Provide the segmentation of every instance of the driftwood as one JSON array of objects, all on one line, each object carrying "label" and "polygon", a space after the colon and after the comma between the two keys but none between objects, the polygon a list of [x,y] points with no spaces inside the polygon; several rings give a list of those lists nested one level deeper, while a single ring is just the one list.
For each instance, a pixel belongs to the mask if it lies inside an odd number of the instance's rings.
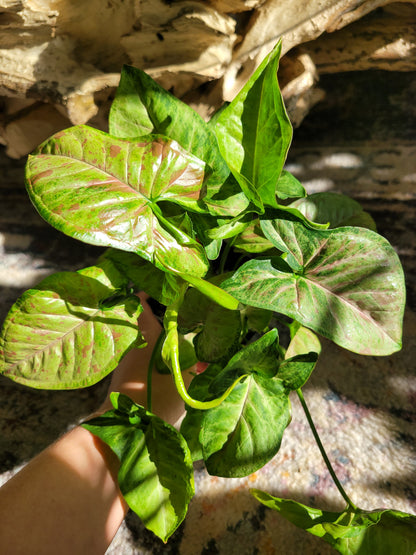
[{"label": "driftwood", "polygon": [[319,74],[372,69],[381,69],[395,71],[411,71],[416,69],[416,9],[414,5],[393,4],[380,11],[375,12],[335,33],[327,34],[304,46],[316,65]]},{"label": "driftwood", "polygon": [[[284,52],[279,77],[290,116],[297,126],[311,107],[322,96],[316,85],[320,73],[374,67],[386,69],[415,69],[415,6],[411,3],[387,5],[389,0],[312,0],[306,3],[302,0],[187,0],[171,2],[164,0],[123,0],[76,2],[69,0],[47,0],[40,2],[25,0],[1,0],[0,21],[0,104],[3,110],[0,120],[0,141],[4,143],[10,156],[19,157],[28,153],[44,138],[63,127],[86,122],[105,129],[105,117],[111,97],[118,82],[121,64],[128,63],[144,69],[166,88],[192,104],[205,116],[235,94],[275,43],[281,36]],[[305,49],[294,48],[305,43]],[[368,30],[370,20],[371,41]]]}]

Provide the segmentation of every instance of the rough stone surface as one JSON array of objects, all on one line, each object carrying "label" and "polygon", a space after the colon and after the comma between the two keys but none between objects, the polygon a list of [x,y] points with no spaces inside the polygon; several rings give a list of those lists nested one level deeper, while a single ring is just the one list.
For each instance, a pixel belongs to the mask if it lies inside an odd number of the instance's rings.
[{"label": "rough stone surface", "polygon": [[[331,190],[353,195],[373,215],[380,232],[386,236],[397,250],[404,266],[408,289],[408,304],[405,318],[403,350],[389,358],[359,357],[325,341],[323,355],[304,392],[324,444],[341,480],[354,502],[365,508],[392,507],[416,514],[416,453],[415,449],[416,349],[415,210],[416,192],[415,145],[416,113],[413,106],[416,75],[381,71],[329,76],[321,79],[320,86],[326,93],[326,100],[316,106],[296,132],[286,166],[305,184],[309,191]],[[166,546],[146,531],[134,515],[129,514],[106,555],[237,555],[254,553],[296,555],[300,553],[314,555],[335,553],[329,546],[290,525],[276,514],[262,507],[249,495],[248,488],[254,487],[327,509],[341,509],[343,504],[325,469],[299,405],[293,397],[293,417],[278,455],[260,471],[244,479],[226,480],[208,476],[201,466],[196,466],[196,493],[186,519]],[[0,314],[1,320],[19,293],[52,271],[82,267],[92,262],[100,249],[82,245],[50,229],[35,213],[23,189],[23,161],[12,161],[3,156],[0,160],[0,287]],[[26,461],[96,407],[105,392],[106,382],[84,390],[65,392],[33,391],[0,377],[0,456],[1,482],[5,481]]]}]

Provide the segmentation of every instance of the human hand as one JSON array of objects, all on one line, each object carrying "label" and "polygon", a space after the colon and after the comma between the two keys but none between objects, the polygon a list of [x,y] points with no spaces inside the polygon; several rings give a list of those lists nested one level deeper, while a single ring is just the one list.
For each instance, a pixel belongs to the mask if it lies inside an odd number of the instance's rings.
[{"label": "human hand", "polygon": [[[110,393],[114,391],[126,394],[135,402],[145,407],[147,406],[147,372],[153,350],[162,331],[162,327],[147,302],[148,295],[142,292],[139,296],[143,309],[138,321],[139,328],[147,343],[146,347],[132,349],[123,359],[113,373],[106,399],[98,412],[102,413],[112,408]],[[184,413],[184,404],[177,392],[171,375],[160,374],[154,368],[152,378],[152,412],[172,425],[179,421]],[[191,380],[193,368],[183,371],[184,382],[187,386]]]}]

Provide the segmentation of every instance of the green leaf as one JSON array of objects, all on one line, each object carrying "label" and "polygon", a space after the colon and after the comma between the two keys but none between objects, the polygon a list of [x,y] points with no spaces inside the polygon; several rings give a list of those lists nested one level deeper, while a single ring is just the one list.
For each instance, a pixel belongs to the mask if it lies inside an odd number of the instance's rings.
[{"label": "green leaf", "polygon": [[216,260],[219,256],[222,244],[222,240],[213,238],[210,237],[209,232],[211,228],[217,225],[217,220],[215,217],[208,214],[200,214],[192,213],[190,215],[197,238],[204,246],[206,254],[209,260]]},{"label": "green leaf", "polygon": [[231,311],[211,302],[206,314],[202,331],[195,336],[194,343],[197,357],[200,361],[211,362],[215,362],[232,355],[238,349],[241,330],[241,322],[239,310]]},{"label": "green leaf", "polygon": [[[203,416],[206,411],[194,409],[186,405],[186,416],[182,421],[180,429],[181,433],[185,438],[192,455],[193,462],[203,459],[202,447],[199,440],[199,436],[201,429]],[[203,372],[194,377],[189,386],[188,391],[191,397],[200,401],[210,399],[215,397],[210,393],[209,388],[212,382],[222,369],[221,365],[215,364],[210,364]]]},{"label": "green leaf", "polygon": [[278,180],[276,188],[276,195],[281,199],[295,198],[302,197],[306,197],[306,191],[302,185],[289,171],[283,170]]},{"label": "green leaf", "polygon": [[253,330],[257,331],[258,333],[262,333],[268,328],[271,319],[273,315],[272,311],[264,309],[260,309],[255,307],[248,306],[244,308],[243,314],[247,320],[247,328]]},{"label": "green leaf", "polygon": [[286,253],[286,261],[276,258],[265,260],[252,260],[242,265],[230,279],[222,283],[222,287],[243,303],[261,308],[267,308],[290,316],[309,328],[351,351],[369,355],[387,355],[400,349],[405,296],[405,287],[402,267],[395,251],[386,240],[372,231],[361,228],[347,227],[324,231],[307,229],[300,221],[276,220],[262,222],[262,228],[267,238],[279,249]]},{"label": "green leaf", "polygon": [[161,137],[146,137],[134,143],[116,138],[86,126],[78,126],[58,133],[40,146],[34,155],[30,156],[26,168],[27,188],[32,201],[46,221],[64,233],[87,243],[115,247],[126,251],[135,252],[161,269],[173,267],[193,275],[203,276],[209,266],[203,248],[197,241],[177,228],[166,219],[157,205],[158,201],[169,201],[192,210],[200,210],[200,191],[204,174],[204,162],[187,153],[174,141]]},{"label": "green leaf", "polygon": [[317,336],[310,330],[302,326],[298,322],[294,322],[291,327],[291,340],[286,352],[285,358],[291,358],[297,355],[306,354],[312,352],[316,353],[318,356],[321,352],[321,345]]},{"label": "green leaf", "polygon": [[210,238],[215,239],[224,239],[231,238],[241,233],[250,225],[253,220],[252,214],[247,214],[234,218],[218,218],[211,228],[207,230],[207,234]]},{"label": "green leaf", "polygon": [[247,475],[259,469],[274,456],[279,449],[283,433],[290,420],[290,405],[286,388],[281,380],[273,377],[279,369],[277,330],[273,330],[255,342],[250,344],[234,355],[222,371],[218,365],[210,365],[204,373],[195,377],[189,390],[194,397],[203,400],[211,399],[227,389],[237,376],[245,376],[234,388],[227,398],[216,408],[202,411],[188,409],[183,424],[184,433],[191,443],[196,454],[202,454],[209,473],[225,477],[237,477]]},{"label": "green leaf", "polygon": [[[105,263],[100,267],[95,266],[76,272],[61,272],[46,278],[35,287],[25,292],[12,307],[5,321],[0,337],[1,372],[12,380],[34,388],[53,389],[69,389],[89,386],[99,381],[116,367],[121,358],[132,348],[143,343],[137,324],[137,319],[142,310],[137,296],[124,294],[120,288],[124,285],[124,279]],[[121,295],[114,299],[114,293]]]},{"label": "green leaf", "polygon": [[[245,346],[240,350],[230,359],[221,375],[236,373],[241,375],[255,373],[268,378],[274,377],[278,370],[280,362],[279,359],[279,345],[278,330],[274,328],[252,343]],[[215,387],[215,380],[211,386]]]},{"label": "green leaf", "polygon": [[152,78],[140,69],[125,65],[122,70],[120,83],[110,111],[109,122],[110,133],[116,137],[132,139],[141,135],[146,135],[155,133],[165,135],[176,141],[186,150],[206,162],[210,170],[205,179],[206,195],[204,200],[214,213],[236,214],[243,210],[249,204],[238,187],[235,192],[238,198],[238,202],[230,203],[227,198],[229,194],[224,194],[224,184],[230,175],[230,171],[219,151],[216,138],[213,132],[200,116],[190,107],[159,86]]},{"label": "green leaf", "polygon": [[358,202],[351,198],[340,194],[328,192],[315,193],[291,203],[291,207],[296,208],[308,219],[315,222],[324,224],[330,222],[329,228],[335,228],[345,226],[355,226],[364,227],[376,232],[376,226],[374,221],[368,213],[364,212],[361,206]]},{"label": "green leaf", "polygon": [[202,416],[202,429],[200,435],[200,440],[206,467],[210,474],[225,477],[240,477],[249,475],[265,465],[279,450],[283,433],[290,421],[290,404],[285,388],[280,380],[266,377],[260,374],[252,373],[237,385],[223,403],[216,408],[205,412]]},{"label": "green leaf", "polygon": [[113,264],[118,269],[140,290],[144,291],[150,296],[167,307],[178,299],[183,281],[180,277],[158,269],[154,265],[133,253],[110,248],[100,257],[100,261],[107,260]]},{"label": "green leaf", "polygon": [[285,110],[277,79],[277,72],[281,47],[280,41],[234,99],[215,119],[213,126],[217,137],[221,153],[246,195],[261,213],[263,204],[276,207],[276,189],[278,182],[292,137],[292,128]]},{"label": "green leaf", "polygon": [[[273,244],[265,236],[260,224],[259,217],[253,220],[242,230],[233,243],[234,248],[240,250],[254,254],[264,253],[275,248]],[[273,220],[275,214],[278,217],[299,218],[308,228],[317,229],[327,229],[328,225],[309,221],[298,209],[285,206],[279,204],[278,210],[268,210],[266,217]],[[240,226],[246,221],[246,218],[242,218]],[[239,230],[236,225],[237,232]]]},{"label": "green leaf", "polygon": [[191,456],[185,440],[174,428],[132,401],[127,396],[114,392],[111,396],[114,409],[83,424],[85,428],[107,443],[119,458],[121,464],[118,476],[120,489],[128,505],[139,517],[145,526],[166,542],[185,517],[189,502],[194,493],[193,469]]},{"label": "green leaf", "polygon": [[251,492],[256,499],[266,506],[278,512],[284,517],[297,526],[323,539],[344,555],[389,555],[393,554],[402,555],[413,555],[416,548],[416,517],[406,513],[392,510],[358,511],[347,510],[341,513],[325,511],[315,509],[294,501],[275,497],[254,488]]},{"label": "green leaf", "polygon": [[197,357],[200,361],[215,362],[225,358],[230,358],[238,348],[241,331],[241,323],[240,312],[237,310],[230,310],[219,305],[195,289],[189,289],[186,294],[178,315],[178,324],[180,329],[186,332],[191,331],[198,330],[194,343]]},{"label": "green leaf", "polygon": [[281,363],[276,377],[282,381],[286,389],[294,391],[304,386],[315,367],[318,359],[318,354],[315,352],[311,352],[304,354],[299,354],[293,357],[286,359]]},{"label": "green leaf", "polygon": [[310,220],[302,214],[302,212],[296,208],[292,207],[291,205],[287,206],[286,205],[278,204],[276,209],[268,209],[266,214],[259,221],[267,220],[266,221],[275,219],[276,218],[290,219],[290,220],[294,219],[300,221],[307,227],[311,229],[324,230],[328,229],[329,225],[328,222],[320,223]]},{"label": "green leaf", "polygon": [[253,206],[250,205],[250,202],[245,193],[241,190],[240,186],[231,174],[218,191],[208,192],[206,197],[204,197],[204,202],[207,206],[210,213],[215,216],[234,217],[239,215],[249,210],[253,210]]}]

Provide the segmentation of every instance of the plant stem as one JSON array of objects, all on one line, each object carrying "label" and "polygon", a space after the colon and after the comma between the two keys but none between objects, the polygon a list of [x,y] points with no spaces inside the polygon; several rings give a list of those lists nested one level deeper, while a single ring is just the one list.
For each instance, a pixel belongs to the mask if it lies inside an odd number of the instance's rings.
[{"label": "plant stem", "polygon": [[225,264],[227,260],[230,251],[237,237],[237,235],[233,237],[229,241],[225,243],[225,246],[221,257],[219,271],[220,274],[223,274],[225,269]]},{"label": "plant stem", "polygon": [[349,507],[355,511],[358,510],[357,506],[351,501],[340,482],[337,476],[327,455],[319,436],[304,398],[303,393],[301,389],[297,389],[296,391],[314,437],[329,472],[339,492],[344,499],[347,503]]},{"label": "plant stem", "polygon": [[163,328],[154,346],[151,357],[149,363],[147,373],[147,410],[152,413],[152,384],[153,368],[155,363],[155,359],[161,343],[164,337],[164,331]]},{"label": "plant stem", "polygon": [[190,396],[184,383],[181,371],[179,357],[179,342],[177,326],[178,311],[182,301],[182,297],[166,309],[164,321],[164,326],[166,333],[166,338],[162,348],[162,358],[171,370],[177,391],[184,402],[190,407],[201,410],[207,410],[219,406],[228,396],[240,380],[247,376],[245,375],[239,376],[229,388],[218,398],[207,401],[200,401]]}]

